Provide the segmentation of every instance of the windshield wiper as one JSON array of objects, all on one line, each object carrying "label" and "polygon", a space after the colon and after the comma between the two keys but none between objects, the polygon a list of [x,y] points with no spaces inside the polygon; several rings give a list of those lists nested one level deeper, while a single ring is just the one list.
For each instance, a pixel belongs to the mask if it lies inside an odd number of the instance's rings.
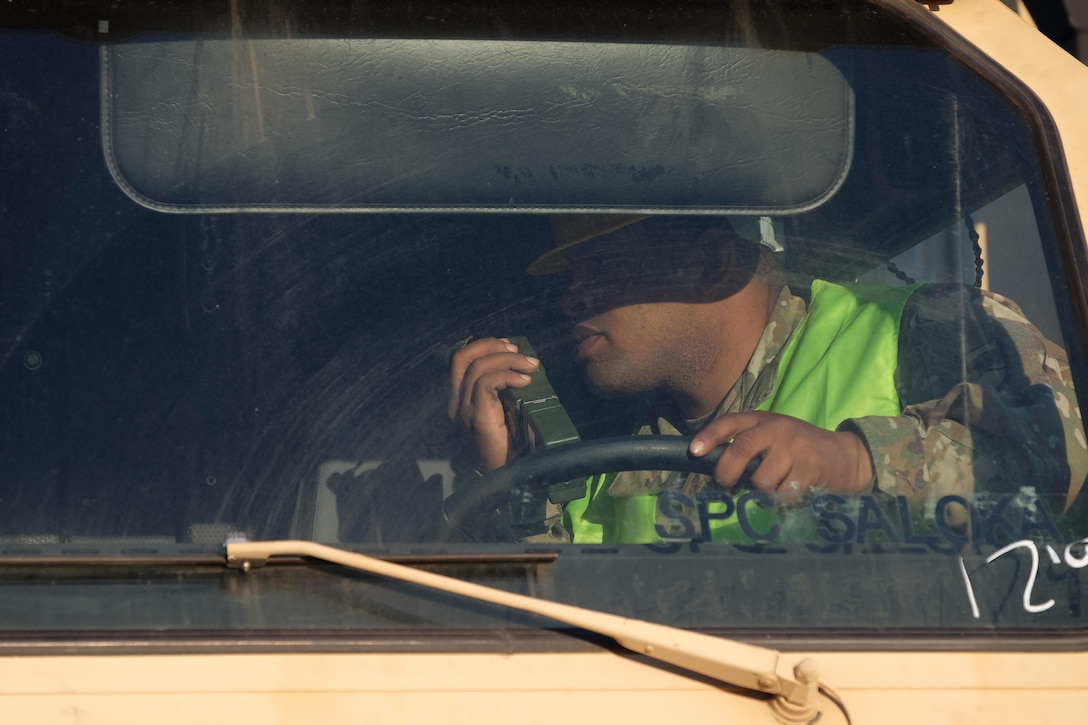
[{"label": "windshield wiper", "polygon": [[775,650],[672,627],[595,611],[575,606],[504,591],[405,566],[313,542],[292,540],[256,542],[227,540],[227,566],[245,571],[264,565],[272,557],[310,557],[370,573],[542,616],[611,638],[626,649],[734,686],[771,695],[770,706],[776,718],[783,723],[813,722],[820,717],[821,690],[849,718],[842,701],[819,682],[817,664],[810,658],[791,658]]}]

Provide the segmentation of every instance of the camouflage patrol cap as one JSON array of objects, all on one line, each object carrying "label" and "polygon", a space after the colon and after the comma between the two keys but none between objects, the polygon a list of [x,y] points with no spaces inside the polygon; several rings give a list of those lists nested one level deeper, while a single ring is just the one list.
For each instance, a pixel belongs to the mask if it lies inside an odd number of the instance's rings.
[{"label": "camouflage patrol cap", "polygon": [[[554,247],[531,263],[527,269],[528,274],[540,276],[566,271],[570,265],[562,253],[571,248],[649,218],[647,215],[599,214],[565,214],[551,216]],[[752,242],[762,244],[779,253],[782,249],[776,238],[770,217],[742,216],[716,217],[729,226],[741,237]]]},{"label": "camouflage patrol cap", "polygon": [[531,263],[527,270],[530,275],[547,275],[565,271],[569,265],[562,253],[566,250],[595,238],[609,234],[639,221],[646,219],[646,215],[594,214],[573,214],[569,215],[553,215],[551,218],[554,247]]}]

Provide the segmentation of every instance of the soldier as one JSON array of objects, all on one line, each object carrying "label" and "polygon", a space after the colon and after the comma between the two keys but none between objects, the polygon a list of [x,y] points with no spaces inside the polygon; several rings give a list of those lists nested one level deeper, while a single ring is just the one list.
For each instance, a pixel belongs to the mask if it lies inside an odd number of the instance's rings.
[{"label": "soldier", "polygon": [[[761,458],[751,484],[781,504],[796,505],[813,489],[847,496],[877,493],[905,497],[916,514],[948,494],[970,499],[976,491],[1013,492],[1029,484],[1064,511],[1072,502],[1088,472],[1088,451],[1064,350],[1046,340],[1009,300],[961,285],[844,286],[816,280],[803,298],[786,287],[776,252],[761,244],[758,232],[741,235],[723,218],[585,216],[556,218],[556,247],[529,268],[534,275],[565,271],[570,275],[562,311],[575,322],[576,354],[592,387],[601,395],[657,394],[659,405],[640,433],[691,434],[690,454],[700,457],[722,443],[731,443],[716,465],[714,479],[663,472],[633,472],[590,480],[585,498],[568,504],[559,536],[577,541],[642,542],[660,540],[662,512],[656,509],[661,492],[677,489],[691,496],[710,485],[733,488],[752,459]],[[516,455],[499,392],[526,385],[539,363],[503,339],[474,340],[453,357],[449,416],[465,426],[477,448],[481,472],[505,465]],[[966,527],[965,509],[951,517]]]}]

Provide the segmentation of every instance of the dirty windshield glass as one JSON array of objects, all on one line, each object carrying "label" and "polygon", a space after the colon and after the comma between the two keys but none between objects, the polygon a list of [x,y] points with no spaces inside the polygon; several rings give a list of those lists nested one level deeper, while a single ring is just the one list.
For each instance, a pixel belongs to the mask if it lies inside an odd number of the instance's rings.
[{"label": "dirty windshield glass", "polygon": [[[0,563],[216,555],[226,537],[314,540],[381,555],[460,556],[457,575],[642,618],[705,629],[900,630],[1072,627],[1080,620],[1077,572],[1088,563],[1082,489],[1088,466],[1080,409],[1084,374],[1059,170],[1046,121],[1015,83],[981,61],[942,50],[921,16],[858,3],[686,4],[663,21],[643,7],[447,9],[417,17],[406,10],[322,12],[291,2],[233,12],[15,17],[0,36],[0,152],[6,175],[0,187]],[[409,619],[305,617],[314,604],[281,595],[254,627],[404,626]],[[34,630],[85,625],[61,600],[79,586],[54,587],[40,621],[30,606],[11,625]],[[545,586],[531,564],[473,567],[471,556],[554,559]],[[175,600],[180,628],[203,619],[184,610],[206,582]],[[444,601],[431,626],[474,620]],[[103,605],[87,627],[120,627]]]}]

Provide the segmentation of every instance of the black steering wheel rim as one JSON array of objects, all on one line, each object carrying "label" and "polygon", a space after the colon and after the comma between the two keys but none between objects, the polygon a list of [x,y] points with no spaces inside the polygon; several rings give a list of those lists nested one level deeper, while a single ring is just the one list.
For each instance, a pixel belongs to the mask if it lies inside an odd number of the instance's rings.
[{"label": "black steering wheel rim", "polygon": [[[664,470],[713,475],[714,467],[727,446],[723,445],[700,457],[692,456],[688,450],[691,439],[687,437],[651,435],[647,436],[625,436],[578,442],[535,453],[487,474],[446,499],[442,507],[443,518],[453,529],[474,540],[496,540],[495,536],[479,531],[479,525],[487,526],[487,520],[517,486],[543,489],[547,484],[588,477],[596,474],[621,471]],[[510,540],[500,535],[497,540]],[[746,475],[753,469],[751,464]]]}]

